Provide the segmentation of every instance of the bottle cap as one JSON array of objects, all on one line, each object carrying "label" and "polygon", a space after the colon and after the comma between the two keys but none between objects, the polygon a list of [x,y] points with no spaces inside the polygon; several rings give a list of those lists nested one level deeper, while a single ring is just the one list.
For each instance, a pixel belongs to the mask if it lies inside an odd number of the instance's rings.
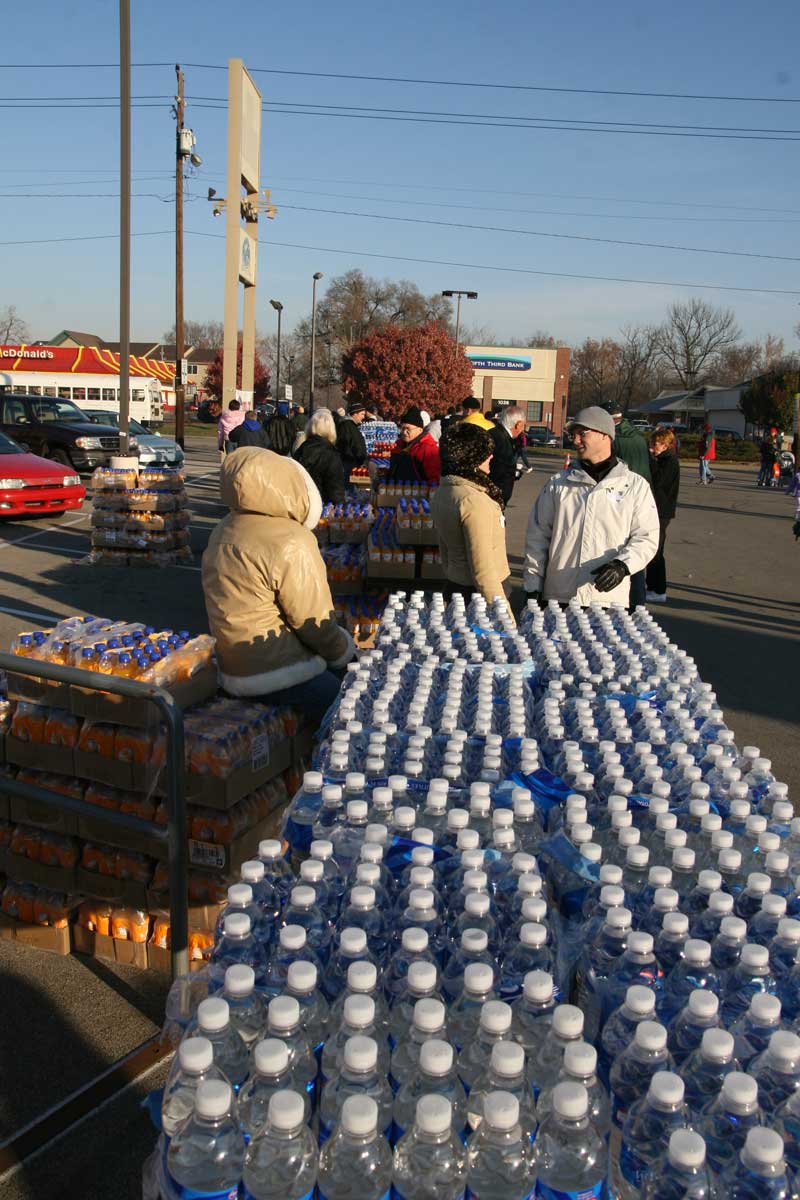
[{"label": "bottle cap", "polygon": [[600,891],[600,905],[606,908],[618,908],[624,905],[625,896],[624,891],[621,887],[611,884],[605,884]]},{"label": "bottle cap", "polygon": [[249,915],[245,913],[235,912],[226,916],[223,921],[223,931],[226,936],[240,938],[249,935],[251,931],[251,920]]},{"label": "bottle cap", "polygon": [[452,1069],[454,1057],[453,1047],[446,1041],[435,1038],[431,1038],[423,1043],[420,1049],[420,1055],[419,1059],[420,1069],[424,1074],[435,1076],[441,1076],[446,1074]]},{"label": "bottle cap", "polygon": [[718,871],[707,869],[699,871],[698,878],[698,886],[701,890],[710,894],[718,891],[722,884],[722,878]]},{"label": "bottle cap", "polygon": [[700,1135],[690,1130],[683,1128],[674,1131],[671,1135],[669,1141],[668,1155],[670,1163],[679,1168],[692,1169],[699,1169],[705,1163],[706,1151],[705,1142]]},{"label": "bottle cap", "polygon": [[483,918],[488,914],[491,906],[491,901],[487,892],[471,892],[466,895],[464,902],[465,913],[470,917]]},{"label": "bottle cap", "polygon": [[224,1029],[229,1023],[229,1007],[227,1001],[219,997],[211,997],[201,1002],[198,1006],[197,1012],[198,1028],[204,1032],[218,1032]]},{"label": "bottle cap", "polygon": [[362,1071],[373,1071],[377,1065],[378,1049],[376,1041],[371,1037],[358,1035],[350,1038],[345,1042],[344,1051],[344,1064],[347,1070]]},{"label": "bottle cap", "polygon": [[537,922],[526,922],[521,926],[519,934],[520,944],[527,947],[535,948],[539,948],[545,945],[547,938],[547,930],[543,925]]},{"label": "bottle cap", "polygon": [[748,1131],[744,1146],[741,1152],[741,1158],[743,1162],[757,1169],[767,1170],[776,1166],[782,1161],[784,1152],[784,1142],[780,1135],[775,1131],[762,1126],[758,1126]]},{"label": "bottle cap", "polygon": [[708,1061],[718,1063],[725,1063],[732,1060],[734,1049],[734,1040],[730,1033],[721,1029],[708,1029],[703,1034],[700,1047],[702,1057]]},{"label": "bottle cap", "polygon": [[432,911],[434,907],[434,899],[433,892],[428,889],[418,888],[411,891],[409,898],[409,907],[420,913]]},{"label": "bottle cap", "polygon": [[289,1131],[298,1127],[303,1123],[305,1116],[305,1106],[304,1099],[296,1092],[286,1089],[274,1093],[270,1098],[268,1109],[268,1123],[273,1128],[284,1131]]},{"label": "bottle cap", "polygon": [[466,828],[458,830],[456,841],[457,850],[462,851],[473,851],[478,850],[480,843],[480,836],[477,830]]},{"label": "bottle cap", "polygon": [[552,1027],[553,1031],[556,1035],[564,1040],[576,1040],[582,1038],[584,1025],[584,1015],[580,1008],[569,1004],[558,1004],[553,1012]]},{"label": "bottle cap", "polygon": [[482,1004],[480,1016],[480,1026],[486,1033],[497,1034],[506,1034],[511,1027],[512,1013],[510,1006],[505,1002],[497,1000],[487,1000]]},{"label": "bottle cap", "polygon": [[475,954],[483,953],[487,948],[488,944],[488,935],[484,930],[474,929],[466,929],[462,932],[461,939],[461,946],[464,951],[468,953]]},{"label": "bottle cap", "polygon": [[265,868],[264,863],[256,859],[243,862],[240,869],[241,881],[249,884],[258,883],[264,878],[265,872]]},{"label": "bottle cap", "polygon": [[430,867],[434,860],[434,852],[431,846],[424,845],[416,845],[411,853],[411,862],[414,867]]},{"label": "bottle cap", "polygon": [[317,988],[318,972],[316,967],[313,963],[303,960],[297,960],[290,964],[287,973],[287,985],[291,991],[303,994],[311,993]]},{"label": "bottle cap", "polygon": [[782,1007],[781,1001],[777,996],[764,992],[758,992],[751,997],[749,1008],[749,1015],[757,1025],[762,1026],[777,1025],[780,1020]]},{"label": "bottle cap", "polygon": [[564,1051],[563,1066],[566,1073],[576,1078],[587,1079],[595,1075],[597,1066],[597,1052],[594,1046],[584,1041],[569,1043]]},{"label": "bottle cap", "polygon": [[202,1081],[196,1090],[194,1108],[196,1115],[203,1119],[212,1120],[220,1120],[230,1111],[233,1095],[230,1085],[222,1080],[210,1079]]},{"label": "bottle cap", "polygon": [[283,857],[283,850],[282,843],[277,839],[265,839],[260,842],[258,848],[258,856],[262,861],[269,862],[279,859]]},{"label": "bottle cap", "polygon": [[290,902],[292,906],[306,908],[310,908],[314,906],[316,902],[316,893],[313,887],[305,885],[300,885],[293,888],[290,894]]},{"label": "bottle cap", "polygon": [[348,821],[359,821],[366,820],[368,812],[368,805],[366,800],[351,800],[347,802],[346,811]]},{"label": "bottle cap", "polygon": [[[380,868],[379,861],[362,861],[357,865],[356,872],[356,878],[357,884],[365,887],[374,888],[380,884]],[[377,846],[371,846],[366,849],[377,851],[382,860],[381,848]],[[308,866],[311,860],[307,860],[301,865],[301,869]],[[322,863],[318,863],[317,866],[322,867]],[[352,902],[352,892],[351,894],[351,904]],[[362,850],[366,847],[362,846]]]},{"label": "bottle cap", "polygon": [[792,1072],[800,1059],[800,1038],[791,1032],[783,1031],[777,1031],[770,1036],[767,1051],[770,1062],[780,1071],[787,1073]]},{"label": "bottle cap", "polygon": [[437,1094],[428,1094],[420,1097],[416,1106],[416,1127],[422,1131],[434,1135],[440,1135],[450,1130],[452,1119],[452,1109],[451,1102],[444,1096]]},{"label": "bottle cap", "polygon": [[410,953],[422,953],[427,950],[429,941],[428,934],[425,930],[415,927],[409,927],[403,931],[401,942],[403,949]]},{"label": "bottle cap", "polygon": [[633,985],[627,988],[625,999],[625,1007],[637,1016],[644,1018],[655,1013],[655,994],[651,989],[642,985]]},{"label": "bottle cap", "polygon": [[366,1028],[373,1024],[375,1017],[375,1002],[371,995],[360,993],[347,995],[344,1002],[343,1011],[344,1022],[350,1027],[362,1029]]},{"label": "bottle cap", "polygon": [[439,1032],[444,1027],[446,1016],[444,1005],[441,1001],[433,998],[423,998],[415,1002],[413,1013],[413,1024],[421,1032],[432,1034]]},{"label": "bottle cap", "polygon": [[645,1051],[652,1052],[661,1052],[666,1049],[667,1041],[667,1031],[662,1025],[655,1021],[646,1020],[639,1023],[636,1027],[634,1038],[636,1044]]},{"label": "bottle cap", "polygon": [[429,991],[435,988],[437,983],[437,967],[431,962],[421,960],[412,962],[409,966],[407,976],[407,984],[409,991],[419,993]]},{"label": "bottle cap", "polygon": [[344,957],[357,958],[364,954],[367,950],[367,939],[366,932],[361,928],[349,926],[342,930],[340,937],[340,951]]},{"label": "bottle cap", "polygon": [[713,1019],[717,1016],[719,1008],[719,999],[714,993],[700,988],[695,988],[689,995],[687,1006],[692,1016],[700,1019],[709,1020]]},{"label": "bottle cap", "polygon": [[684,945],[684,958],[693,965],[700,966],[704,966],[709,964],[711,960],[711,947],[709,943],[702,939],[688,939]]},{"label": "bottle cap", "polygon": [[349,991],[360,993],[370,993],[375,989],[377,982],[377,968],[374,963],[365,961],[358,961],[350,964],[347,971],[347,987]]},{"label": "bottle cap", "polygon": [[727,916],[722,919],[720,926],[720,931],[722,935],[737,941],[743,941],[747,933],[747,926],[744,920],[735,916]]},{"label": "bottle cap", "polygon": [[178,1045],[178,1057],[181,1070],[191,1074],[198,1074],[207,1070],[211,1067],[213,1060],[213,1049],[212,1044],[207,1038],[200,1036],[195,1036],[186,1039]]},{"label": "bottle cap", "polygon": [[639,955],[651,955],[653,951],[653,939],[652,935],[643,931],[634,931],[629,935],[627,947],[628,952]]},{"label": "bottle cap", "polygon": [[505,1091],[493,1091],[488,1094],[484,1102],[484,1118],[488,1126],[499,1131],[509,1131],[517,1125],[519,1120],[519,1103],[515,1096]]},{"label": "bottle cap", "polygon": [[305,771],[303,778],[303,790],[307,792],[316,792],[320,791],[323,785],[323,776],[321,772],[315,771]]},{"label": "bottle cap", "polygon": [[582,1084],[575,1082],[564,1082],[556,1085],[552,1094],[553,1111],[567,1120],[579,1120],[587,1116],[589,1103],[588,1092]]},{"label": "bottle cap", "polygon": [[747,877],[747,883],[746,890],[751,895],[766,895],[771,889],[771,881],[768,875],[760,872],[751,872]]},{"label": "bottle cap", "polygon": [[653,895],[653,906],[660,912],[664,913],[677,910],[679,899],[678,891],[666,885],[657,887]]},{"label": "bottle cap", "polygon": [[785,914],[787,905],[786,898],[775,893],[771,892],[762,897],[760,910],[769,916],[783,918]]},{"label": "bottle cap", "polygon": [[721,1105],[741,1115],[747,1114],[755,1110],[758,1106],[758,1085],[756,1079],[740,1071],[734,1071],[727,1074],[724,1079],[721,1090]]},{"label": "bottle cap", "polygon": [[360,910],[369,910],[375,908],[376,896],[374,888],[367,886],[357,885],[351,889],[349,897],[351,906]]},{"label": "bottle cap", "polygon": [[333,846],[329,839],[316,839],[311,843],[310,850],[311,857],[324,862],[333,856]]},{"label": "bottle cap", "polygon": [[289,1031],[300,1023],[300,1010],[298,1000],[293,996],[276,996],[270,1002],[268,1008],[268,1027],[270,1031],[275,1030]]},{"label": "bottle cap", "polygon": [[542,878],[539,874],[531,873],[520,875],[517,886],[518,893],[530,897],[539,896],[543,889],[543,882]]},{"label": "bottle cap", "polygon": [[676,1073],[669,1071],[658,1071],[651,1079],[648,1090],[648,1095],[658,1106],[666,1108],[675,1108],[683,1104],[685,1092],[684,1082]]},{"label": "bottle cap", "polygon": [[490,1062],[492,1071],[496,1074],[508,1078],[512,1078],[523,1073],[525,1065],[525,1053],[523,1047],[515,1042],[505,1040],[495,1043],[492,1049]]},{"label": "bottle cap", "polygon": [[243,907],[252,903],[253,899],[252,887],[246,883],[239,882],[229,886],[227,894],[228,903],[236,907]]},{"label": "bottle cap", "polygon": [[767,947],[754,943],[746,943],[742,949],[740,962],[741,966],[749,970],[761,972],[767,969],[769,964],[769,951]]},{"label": "bottle cap", "polygon": [[285,926],[280,930],[279,937],[280,945],[282,949],[291,950],[301,950],[306,944],[307,937],[305,928],[295,924],[290,924]]},{"label": "bottle cap", "polygon": [[629,909],[622,907],[616,907],[608,910],[605,917],[605,924],[611,929],[619,931],[625,931],[630,929],[632,921],[632,915]]},{"label": "bottle cap", "polygon": [[648,865],[650,855],[647,847],[639,845],[635,845],[627,847],[626,856],[626,863],[630,866],[641,869]]},{"label": "bottle cap", "polygon": [[522,903],[521,914],[525,921],[543,924],[546,918],[547,910],[547,903],[541,895],[527,897]]},{"label": "bottle cap", "polygon": [[[374,1099],[365,1095],[351,1095],[344,1102],[341,1112],[341,1124],[344,1131],[352,1136],[364,1137],[377,1130],[378,1116],[378,1107]],[[347,1045],[345,1049],[345,1057],[347,1050]]]},{"label": "bottle cap", "polygon": [[523,988],[525,999],[531,1003],[545,1003],[553,1000],[554,993],[554,982],[550,974],[541,970],[529,971],[524,977]]},{"label": "bottle cap", "polygon": [[464,872],[463,881],[463,890],[483,891],[487,888],[488,878],[486,872],[480,869],[470,869]]},{"label": "bottle cap", "polygon": [[234,964],[227,968],[225,975],[224,990],[227,995],[238,997],[248,996],[253,992],[255,984],[255,974],[253,968],[246,964]]},{"label": "bottle cap", "polygon": [[665,912],[662,922],[662,929],[671,936],[680,937],[684,937],[688,934],[689,924],[687,914],[673,911]]},{"label": "bottle cap", "polygon": [[789,856],[785,851],[776,849],[768,852],[766,856],[765,863],[767,870],[780,875],[788,873],[790,861]]},{"label": "bottle cap", "polygon": [[695,852],[688,847],[682,846],[675,849],[672,856],[672,867],[681,870],[693,870],[695,863]]},{"label": "bottle cap", "polygon": [[709,912],[715,915],[727,916],[733,912],[733,897],[730,893],[722,891],[714,891],[709,895],[707,908]]}]

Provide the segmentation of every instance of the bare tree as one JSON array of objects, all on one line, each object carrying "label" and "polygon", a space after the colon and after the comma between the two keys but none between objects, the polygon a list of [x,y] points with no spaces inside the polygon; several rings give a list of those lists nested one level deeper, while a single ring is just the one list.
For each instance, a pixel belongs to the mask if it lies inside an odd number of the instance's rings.
[{"label": "bare tree", "polygon": [[616,399],[621,406],[623,412],[649,398],[651,370],[656,352],[659,329],[649,326],[627,326],[623,327],[621,331],[622,336],[617,364],[618,378]]},{"label": "bare tree", "polygon": [[[186,346],[207,349],[219,349],[224,343],[224,327],[222,322],[209,320],[207,321],[184,321],[184,341]],[[163,342],[172,345],[175,341],[175,325],[163,335]]]},{"label": "bare tree", "polygon": [[699,298],[694,298],[684,303],[674,303],[669,309],[665,323],[659,328],[657,340],[657,353],[672,369],[684,388],[690,390],[703,381],[706,367],[723,351],[736,343],[741,335],[733,310],[716,308]]},{"label": "bare tree", "polygon": [[29,336],[28,328],[24,320],[18,315],[16,306],[9,305],[0,310],[0,344],[11,344],[25,342]]}]

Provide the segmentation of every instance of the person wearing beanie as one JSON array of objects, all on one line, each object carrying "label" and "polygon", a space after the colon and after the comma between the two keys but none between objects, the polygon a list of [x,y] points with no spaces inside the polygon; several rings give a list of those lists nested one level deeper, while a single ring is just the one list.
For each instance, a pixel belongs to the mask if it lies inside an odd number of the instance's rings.
[{"label": "person wearing beanie", "polygon": [[566,602],[575,597],[581,605],[630,603],[630,576],[645,569],[657,552],[659,541],[659,517],[650,484],[617,459],[612,448],[616,430],[612,415],[596,405],[578,412],[569,425],[579,459],[546,482],[530,514],[526,533],[523,584],[529,596],[538,600]]},{"label": "person wearing beanie", "polygon": [[482,410],[481,401],[474,397],[468,397],[463,403],[463,413],[464,411],[463,423],[469,424],[473,424],[485,430],[490,431],[494,430],[494,425],[485,415]]},{"label": "person wearing beanie", "polygon": [[399,422],[400,437],[396,449],[391,455],[388,476],[389,481],[398,482],[438,483],[441,475],[441,466],[439,446],[427,430],[420,409],[411,405],[404,413]]},{"label": "person wearing beanie", "polygon": [[362,402],[353,400],[349,405],[348,413],[342,416],[337,425],[336,449],[341,458],[346,484],[354,468],[363,466],[367,462],[368,454],[365,440],[359,428],[367,416],[367,410]]},{"label": "person wearing beanie", "polygon": [[441,560],[451,596],[455,591],[467,595],[478,590],[487,601],[504,594],[504,584],[510,574],[506,551],[504,504],[502,493],[489,475],[494,446],[491,434],[472,423],[463,422],[448,433],[448,471],[431,502],[434,523],[439,533]]}]

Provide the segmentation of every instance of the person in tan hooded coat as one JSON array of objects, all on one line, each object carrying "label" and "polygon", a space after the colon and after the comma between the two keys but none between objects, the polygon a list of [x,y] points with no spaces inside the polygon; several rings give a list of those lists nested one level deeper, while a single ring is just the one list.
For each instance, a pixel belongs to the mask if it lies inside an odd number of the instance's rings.
[{"label": "person in tan hooded coat", "polygon": [[247,447],[226,458],[220,472],[221,501],[231,510],[213,531],[202,561],[202,581],[211,634],[215,637],[221,685],[229,694],[300,706],[315,719],[319,720],[339,692],[340,672],[356,653],[351,635],[337,625],[324,564],[313,532],[322,510],[321,496],[309,474],[294,460],[257,447]]}]

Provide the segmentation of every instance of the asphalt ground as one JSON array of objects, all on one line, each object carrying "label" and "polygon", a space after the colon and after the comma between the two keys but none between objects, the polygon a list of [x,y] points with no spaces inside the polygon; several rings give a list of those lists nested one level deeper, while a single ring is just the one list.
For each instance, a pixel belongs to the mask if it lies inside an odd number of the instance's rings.
[{"label": "asphalt ground", "polygon": [[[669,599],[652,610],[673,639],[694,655],[703,678],[713,683],[739,744],[757,744],[772,760],[776,776],[789,782],[792,796],[800,798],[798,735],[800,660],[800,548],[791,535],[794,503],[780,492],[756,490],[754,469],[718,466],[715,484],[698,488],[694,468],[682,468],[680,509],[667,538]],[[0,941],[0,1142],[57,1104],[158,1032],[167,981],[144,971],[75,957],[59,958]],[[199,575],[199,555],[223,509],[217,498],[218,456],[212,439],[189,435],[186,469],[195,564],[159,569],[122,570],[81,564],[88,551],[89,506],[60,520],[33,519],[0,523],[0,646],[7,647],[15,633],[75,613],[90,613],[203,632],[206,621]],[[131,1198],[141,1196],[140,1166],[153,1144],[153,1130],[139,1103],[164,1074],[161,1066],[14,1171],[0,1177],[0,1200],[60,1200],[65,1196]],[[520,584],[525,527],[531,506],[543,483],[560,465],[560,457],[532,451],[533,471],[519,482],[507,514],[509,555],[515,584]]]}]

